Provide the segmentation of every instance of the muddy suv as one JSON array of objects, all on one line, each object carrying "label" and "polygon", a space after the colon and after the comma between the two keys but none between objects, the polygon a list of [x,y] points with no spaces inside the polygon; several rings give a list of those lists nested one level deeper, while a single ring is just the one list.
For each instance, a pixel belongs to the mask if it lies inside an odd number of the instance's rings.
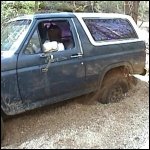
[{"label": "muddy suv", "polygon": [[145,58],[145,42],[140,39],[138,32],[138,28],[132,18],[129,16],[118,14],[85,13],[51,13],[49,14],[43,14],[29,15],[16,18],[8,22],[3,29],[1,35],[1,113],[2,111],[1,124],[2,124],[2,118],[5,115],[13,115],[46,105],[69,99],[78,96],[92,92],[97,92],[97,100],[103,103],[115,102],[119,100],[124,93],[128,91],[132,74],[144,74]]}]

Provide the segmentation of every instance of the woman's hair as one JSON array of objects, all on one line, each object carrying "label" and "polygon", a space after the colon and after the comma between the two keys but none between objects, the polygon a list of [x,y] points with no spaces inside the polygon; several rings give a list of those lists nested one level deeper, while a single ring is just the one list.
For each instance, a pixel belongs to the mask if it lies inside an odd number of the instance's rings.
[{"label": "woman's hair", "polygon": [[54,41],[61,42],[62,31],[61,30],[59,27],[59,26],[52,24],[51,25],[48,30],[48,36],[50,41]]}]

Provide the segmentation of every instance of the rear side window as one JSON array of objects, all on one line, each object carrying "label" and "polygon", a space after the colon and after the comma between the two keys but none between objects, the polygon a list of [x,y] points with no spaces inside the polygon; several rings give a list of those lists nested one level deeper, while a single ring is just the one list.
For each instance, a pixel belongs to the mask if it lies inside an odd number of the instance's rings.
[{"label": "rear side window", "polygon": [[90,19],[85,18],[83,19],[92,36],[95,41],[107,41],[111,40],[126,39],[138,38],[136,33],[132,26],[128,21],[129,20],[121,19]]}]

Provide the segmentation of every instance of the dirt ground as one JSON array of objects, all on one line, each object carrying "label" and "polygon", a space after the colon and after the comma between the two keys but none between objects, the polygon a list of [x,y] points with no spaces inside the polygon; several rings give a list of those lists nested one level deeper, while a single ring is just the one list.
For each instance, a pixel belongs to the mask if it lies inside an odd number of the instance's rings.
[{"label": "dirt ground", "polygon": [[12,118],[5,121],[5,129],[6,129],[4,142],[3,140],[2,144],[1,149],[13,149],[11,148],[20,149],[76,149],[80,148],[97,149],[114,149],[145,148],[149,149],[149,82],[149,75],[143,76],[138,76],[138,84],[131,90],[127,94],[123,100],[117,103],[109,104],[103,104],[96,102],[90,104],[86,103],[92,96],[84,96],[64,102],[49,106],[22,114]]}]

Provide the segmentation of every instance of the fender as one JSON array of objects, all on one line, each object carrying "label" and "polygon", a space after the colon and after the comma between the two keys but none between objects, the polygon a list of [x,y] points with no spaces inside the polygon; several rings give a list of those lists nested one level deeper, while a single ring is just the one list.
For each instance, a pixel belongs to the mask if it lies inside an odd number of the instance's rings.
[{"label": "fender", "polygon": [[105,76],[107,72],[113,69],[115,69],[119,67],[123,67],[127,68],[130,72],[132,75],[133,73],[133,69],[132,65],[128,62],[118,62],[120,63],[115,63],[108,66],[104,68],[102,72],[103,72],[98,81],[98,87],[100,87]]}]

